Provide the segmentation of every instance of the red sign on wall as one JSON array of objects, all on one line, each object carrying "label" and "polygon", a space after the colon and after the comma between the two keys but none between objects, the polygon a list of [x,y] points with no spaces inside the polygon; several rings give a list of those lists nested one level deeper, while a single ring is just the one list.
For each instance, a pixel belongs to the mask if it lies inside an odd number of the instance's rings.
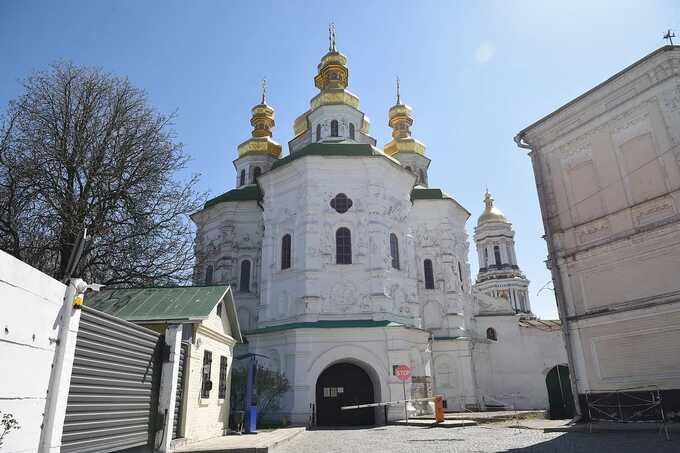
[{"label": "red sign on wall", "polygon": [[395,368],[394,373],[397,378],[402,381],[406,381],[410,379],[411,375],[411,368],[406,365],[400,365]]}]

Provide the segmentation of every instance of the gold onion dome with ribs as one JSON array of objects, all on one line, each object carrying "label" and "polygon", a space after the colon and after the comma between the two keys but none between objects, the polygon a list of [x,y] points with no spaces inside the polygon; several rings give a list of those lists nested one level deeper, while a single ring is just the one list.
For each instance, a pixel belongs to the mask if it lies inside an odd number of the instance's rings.
[{"label": "gold onion dome with ribs", "polygon": [[252,116],[250,122],[253,127],[252,133],[252,137],[238,146],[238,151],[239,157],[249,154],[269,154],[276,158],[280,158],[282,150],[282,146],[272,139],[272,129],[275,125],[274,114],[274,109],[266,103],[266,81],[263,80],[261,102],[252,108]]},{"label": "gold onion dome with ribs", "polygon": [[490,193],[486,190],[484,202],[485,204],[485,210],[481,215],[478,220],[478,225],[485,223],[503,223],[508,224],[510,223],[501,210],[494,206],[494,200]]},{"label": "gold onion dome with ribs", "polygon": [[384,152],[391,156],[401,153],[414,153],[425,156],[425,145],[412,137],[410,128],[413,123],[412,111],[411,107],[405,104],[401,103],[399,79],[397,79],[396,90],[397,88],[396,100],[396,104],[389,109],[389,118],[388,125],[393,129],[392,134],[393,140],[384,146]]}]

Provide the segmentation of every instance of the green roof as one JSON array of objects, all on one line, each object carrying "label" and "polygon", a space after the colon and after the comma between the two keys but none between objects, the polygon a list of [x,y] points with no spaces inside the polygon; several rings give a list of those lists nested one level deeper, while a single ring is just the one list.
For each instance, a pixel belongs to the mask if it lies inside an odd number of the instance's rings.
[{"label": "green roof", "polygon": [[367,144],[335,143],[312,143],[285,157],[274,162],[272,169],[282,166],[294,160],[302,157],[311,155],[324,156],[346,156],[369,157],[376,157],[385,158],[397,164],[398,162],[371,145]]},{"label": "green roof", "polygon": [[342,328],[361,328],[384,327],[394,327],[405,326],[403,324],[387,320],[376,321],[374,320],[323,320],[314,322],[301,322],[277,325],[256,329],[244,332],[247,335],[254,335],[296,329],[304,329],[308,328],[317,329]]},{"label": "green roof", "polygon": [[86,306],[129,321],[181,321],[206,319],[217,304],[229,289],[229,286],[200,286],[149,288],[105,289],[96,293],[86,295],[84,302]]},{"label": "green roof", "polygon": [[417,187],[412,190],[411,195],[411,200],[434,199],[451,199],[451,197],[440,189],[434,188],[425,188]]},{"label": "green roof", "polygon": [[261,194],[257,184],[249,184],[229,191],[207,201],[204,205],[204,209],[222,202],[243,201],[256,201],[261,200]]}]

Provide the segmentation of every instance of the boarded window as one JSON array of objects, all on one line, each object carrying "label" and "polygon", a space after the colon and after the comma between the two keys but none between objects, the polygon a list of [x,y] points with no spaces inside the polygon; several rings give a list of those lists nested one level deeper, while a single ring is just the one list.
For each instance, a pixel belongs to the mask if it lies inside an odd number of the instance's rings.
[{"label": "boarded window", "polygon": [[353,123],[350,123],[349,126],[349,138],[353,140],[355,139],[355,127]]},{"label": "boarded window", "polygon": [[211,369],[212,355],[211,351],[204,351],[202,374],[201,398],[209,398],[212,387],[212,382],[210,381]]},{"label": "boarded window", "polygon": [[218,392],[218,399],[225,399],[226,395],[227,383],[227,379],[228,359],[222,355],[220,358],[219,385]]},{"label": "boarded window", "polygon": [[245,185],[246,175],[245,169],[243,171],[242,169],[240,173],[239,186]]},{"label": "boarded window", "polygon": [[319,124],[317,124],[316,129],[316,140],[317,142],[321,140],[321,125]]},{"label": "boarded window", "polygon": [[339,136],[339,132],[338,121],[336,120],[332,120],[331,123],[331,137],[337,137]]},{"label": "boarded window", "polygon": [[497,335],[495,329],[491,328],[488,328],[486,332],[487,339],[494,341],[497,341]]}]

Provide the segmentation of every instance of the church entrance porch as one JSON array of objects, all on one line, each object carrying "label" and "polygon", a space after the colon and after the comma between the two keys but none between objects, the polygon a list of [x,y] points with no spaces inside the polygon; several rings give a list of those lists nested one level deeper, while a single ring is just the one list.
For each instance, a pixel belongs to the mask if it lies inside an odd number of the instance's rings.
[{"label": "church entrance porch", "polygon": [[339,408],[343,406],[370,403],[375,402],[374,397],[373,383],[367,373],[359,366],[349,363],[337,363],[325,369],[317,379],[316,390],[317,426],[346,426],[369,425],[375,424],[375,408],[367,408],[343,411]]}]

